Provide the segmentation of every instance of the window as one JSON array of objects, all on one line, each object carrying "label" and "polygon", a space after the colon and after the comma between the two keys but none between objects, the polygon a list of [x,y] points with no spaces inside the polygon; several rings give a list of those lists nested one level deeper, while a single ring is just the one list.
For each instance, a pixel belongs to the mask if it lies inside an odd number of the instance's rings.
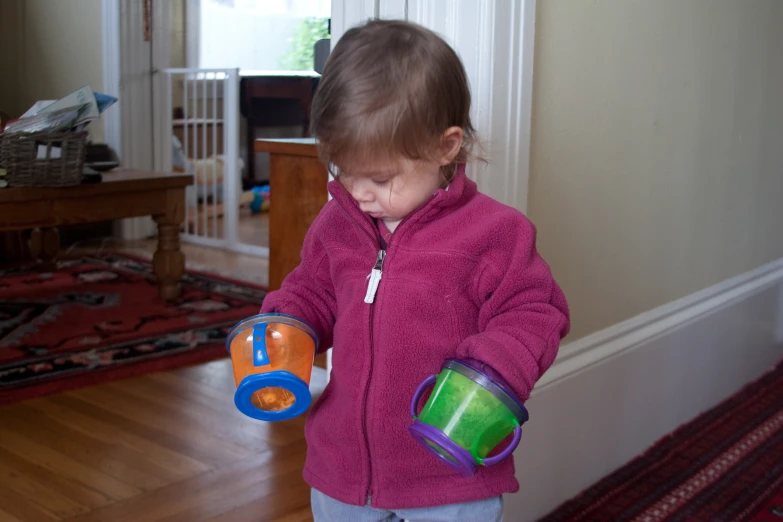
[{"label": "window", "polygon": [[311,71],[313,67],[313,48],[317,41],[328,37],[328,23],[331,13],[331,0],[188,0],[187,12],[188,68],[239,68],[243,70],[282,71]]}]

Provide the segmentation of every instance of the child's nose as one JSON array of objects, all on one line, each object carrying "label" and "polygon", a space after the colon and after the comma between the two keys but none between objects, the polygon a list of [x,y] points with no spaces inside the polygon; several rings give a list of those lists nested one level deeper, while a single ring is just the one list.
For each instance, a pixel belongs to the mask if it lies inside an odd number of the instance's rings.
[{"label": "child's nose", "polygon": [[374,193],[366,182],[362,182],[355,184],[353,193],[353,197],[359,202],[365,203],[369,203],[374,201]]}]

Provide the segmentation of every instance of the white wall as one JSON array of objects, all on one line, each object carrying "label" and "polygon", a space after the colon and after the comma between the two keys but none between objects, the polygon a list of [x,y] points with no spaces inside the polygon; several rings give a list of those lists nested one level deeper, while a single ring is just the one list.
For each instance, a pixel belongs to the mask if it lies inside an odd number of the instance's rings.
[{"label": "white wall", "polygon": [[[563,286],[572,308],[573,330],[553,368],[544,377],[529,403],[531,418],[517,456],[521,492],[507,499],[507,519],[516,521],[535,520],[645,450],[649,445],[771,368],[783,355],[783,99],[783,3],[773,0],[658,0],[581,2],[548,0],[538,2],[535,57],[529,214],[539,229],[539,247]],[[723,289],[714,296],[679,309],[679,297],[696,295],[713,284]],[[720,282],[745,273],[761,285],[746,292]],[[770,275],[755,274],[754,269],[769,262],[777,267]],[[649,324],[636,315],[660,314]]]},{"label": "white wall", "polygon": [[19,92],[18,81],[20,52],[19,31],[21,16],[21,0],[5,0],[0,2],[0,111],[4,112],[13,118],[18,116],[25,111],[19,100]]},{"label": "white wall", "polygon": [[567,0],[538,1],[529,213],[539,230],[539,246],[563,286],[573,310],[573,340],[783,256],[783,29],[783,2],[776,0],[665,0],[578,2]]},{"label": "white wall", "polygon": [[[18,22],[12,29],[12,37],[16,42],[16,73],[9,73],[3,83],[12,82],[16,100],[16,111],[21,113],[36,101],[43,99],[57,99],[85,85],[89,85],[93,90],[100,91],[103,86],[102,69],[101,0],[2,0],[3,5],[0,16],[10,9],[17,9]],[[89,128],[92,138],[99,141],[103,139],[103,127],[101,121],[90,123]]]}]

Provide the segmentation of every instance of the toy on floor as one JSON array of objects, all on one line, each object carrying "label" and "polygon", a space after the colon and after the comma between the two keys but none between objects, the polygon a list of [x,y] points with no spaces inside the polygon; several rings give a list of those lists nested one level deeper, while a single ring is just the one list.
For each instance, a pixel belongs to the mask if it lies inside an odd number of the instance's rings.
[{"label": "toy on floor", "polygon": [[252,213],[268,212],[270,203],[270,192],[268,184],[263,186],[254,187],[250,190],[243,193],[240,199],[240,206],[249,206]]},{"label": "toy on floor", "polygon": [[[474,476],[478,465],[491,466],[511,455],[521,439],[521,425],[528,420],[528,412],[511,390],[506,381],[492,368],[474,359],[447,359],[441,368],[441,372],[426,379],[418,388],[411,403],[411,414],[414,422],[408,429],[417,442],[447,465],[467,477]],[[509,446],[496,456],[487,458],[488,454],[513,431],[514,437]],[[416,413],[419,401],[425,390],[434,383],[435,388],[418,416]]]},{"label": "toy on floor", "polygon": [[[181,143],[177,137],[172,134],[172,167],[175,171],[184,172],[194,176],[195,194],[199,200],[211,199],[218,202],[222,201],[224,179],[228,171],[227,166],[227,158],[221,154],[215,154],[205,158],[188,158]],[[243,158],[237,157],[236,162],[237,171],[236,179],[241,180],[245,165]]]},{"label": "toy on floor", "polygon": [[237,390],[234,397],[235,406],[244,414],[257,420],[276,421],[289,419],[304,413],[310,405],[311,397],[309,386],[318,339],[313,329],[305,323],[293,317],[280,314],[261,314],[249,318],[237,324],[227,336],[226,346],[231,356]]}]

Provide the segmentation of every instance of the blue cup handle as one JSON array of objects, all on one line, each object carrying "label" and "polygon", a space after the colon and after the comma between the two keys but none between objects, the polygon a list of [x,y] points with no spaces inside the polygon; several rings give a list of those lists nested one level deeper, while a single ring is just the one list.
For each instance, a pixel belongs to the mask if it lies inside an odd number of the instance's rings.
[{"label": "blue cup handle", "polygon": [[267,323],[258,323],[253,326],[252,341],[254,366],[262,366],[269,365],[270,361],[268,355],[266,343],[266,337]]},{"label": "blue cup handle", "polygon": [[413,396],[410,407],[411,417],[415,420],[417,417],[417,409],[419,401],[422,395],[427,388],[432,385],[436,382],[437,376],[435,375],[431,375],[420,384]]},{"label": "blue cup handle", "polygon": [[478,459],[480,464],[486,466],[490,466],[498,463],[509,457],[517,447],[521,439],[522,431],[521,426],[517,425],[514,431],[514,435],[512,440],[508,447],[496,456],[484,459]]}]

